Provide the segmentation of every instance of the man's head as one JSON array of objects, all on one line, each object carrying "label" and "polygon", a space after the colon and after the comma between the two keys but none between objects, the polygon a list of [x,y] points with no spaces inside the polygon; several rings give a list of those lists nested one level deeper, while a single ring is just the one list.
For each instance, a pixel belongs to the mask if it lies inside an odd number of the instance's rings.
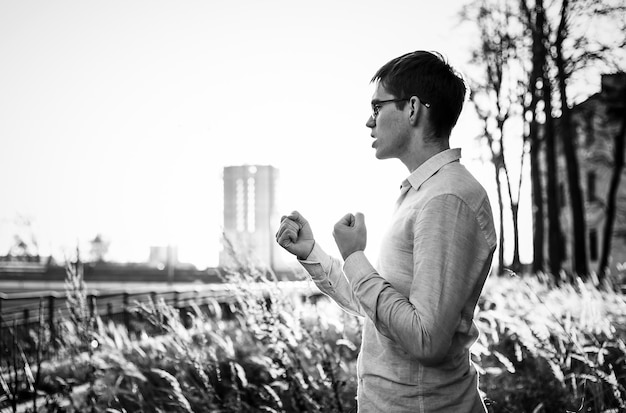
[{"label": "man's head", "polygon": [[372,78],[372,82],[378,82],[385,90],[398,99],[408,99],[394,104],[401,110],[412,96],[417,96],[422,104],[428,107],[429,117],[434,135],[440,138],[448,137],[460,114],[466,97],[467,87],[463,77],[450,66],[440,54],[424,51],[415,51],[393,59],[380,68]]}]

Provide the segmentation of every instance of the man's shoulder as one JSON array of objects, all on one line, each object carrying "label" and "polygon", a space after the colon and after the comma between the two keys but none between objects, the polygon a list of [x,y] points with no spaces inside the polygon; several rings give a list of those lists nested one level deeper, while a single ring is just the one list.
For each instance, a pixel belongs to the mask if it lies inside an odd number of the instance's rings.
[{"label": "man's shoulder", "polygon": [[481,204],[488,199],[486,191],[480,182],[459,162],[452,162],[441,168],[424,186],[424,190],[428,193],[429,197],[434,197],[442,195],[453,195],[459,198],[471,206],[477,206],[477,204]]},{"label": "man's shoulder", "polygon": [[472,211],[486,239],[490,246],[495,247],[496,239],[492,211],[488,195],[485,189],[482,185],[463,165],[458,162],[453,162],[444,167],[428,181],[428,185],[424,185],[421,203],[422,207],[428,204],[432,200],[437,199],[464,205]]}]

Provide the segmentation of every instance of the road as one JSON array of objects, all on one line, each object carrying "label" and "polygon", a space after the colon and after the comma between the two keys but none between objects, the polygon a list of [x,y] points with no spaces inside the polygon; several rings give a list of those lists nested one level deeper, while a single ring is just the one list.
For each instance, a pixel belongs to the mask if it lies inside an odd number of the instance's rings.
[{"label": "road", "polygon": [[[205,284],[201,283],[174,283],[172,284],[160,282],[153,282],[149,283],[143,282],[109,282],[93,281],[85,284],[89,293],[100,292],[130,291],[149,288],[158,291],[169,289],[175,289],[182,290],[193,289]],[[43,292],[41,293],[56,292],[61,292],[65,291],[65,281],[4,281],[0,280],[0,293],[9,294]]]}]

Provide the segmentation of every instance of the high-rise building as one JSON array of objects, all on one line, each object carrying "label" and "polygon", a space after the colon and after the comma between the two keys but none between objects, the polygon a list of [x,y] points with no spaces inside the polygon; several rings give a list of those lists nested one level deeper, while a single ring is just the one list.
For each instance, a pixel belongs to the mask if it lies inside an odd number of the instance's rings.
[{"label": "high-rise building", "polygon": [[220,255],[220,266],[237,266],[237,261],[233,258],[233,253],[240,259],[256,265],[266,266],[276,269],[282,268],[281,254],[275,241],[275,234],[279,224],[280,217],[276,203],[277,186],[279,173],[275,167],[266,165],[225,166],[223,173],[224,196],[223,229],[225,238],[223,250]]}]

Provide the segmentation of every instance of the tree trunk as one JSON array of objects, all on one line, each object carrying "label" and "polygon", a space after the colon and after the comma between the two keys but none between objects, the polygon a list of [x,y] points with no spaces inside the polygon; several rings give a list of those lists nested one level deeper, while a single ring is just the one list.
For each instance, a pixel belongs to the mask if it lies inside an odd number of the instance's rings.
[{"label": "tree trunk", "polygon": [[562,0],[561,18],[555,43],[556,54],[555,61],[558,73],[558,82],[561,104],[561,122],[560,135],[565,157],[572,218],[572,269],[575,274],[584,278],[589,274],[588,270],[586,240],[586,224],[583,199],[580,185],[578,161],[576,151],[574,130],[572,125],[571,112],[568,105],[566,83],[568,76],[566,70],[562,47],[564,40],[567,36],[567,19],[569,7],[569,0]]},{"label": "tree trunk", "polygon": [[[519,256],[519,225],[518,221],[519,199],[519,190],[517,201],[513,200],[511,180],[506,163],[504,161],[504,149],[501,145],[502,150],[501,157],[502,157],[501,168],[506,178],[506,188],[508,192],[509,202],[509,207],[512,213],[513,235],[513,259],[510,267],[512,271],[517,272],[521,270],[521,264]],[[503,131],[503,125],[499,126],[502,133]],[[521,186],[521,179],[519,182],[519,186]]]},{"label": "tree trunk", "polygon": [[540,160],[541,143],[539,133],[539,124],[537,118],[537,106],[541,98],[541,90],[538,90],[538,83],[541,79],[546,59],[546,51],[543,43],[544,39],[543,30],[544,22],[542,8],[542,0],[537,0],[533,13],[525,0],[521,0],[520,5],[526,19],[526,25],[532,37],[532,66],[529,78],[529,90],[531,101],[528,110],[530,114],[528,138],[530,144],[529,153],[532,204],[533,224],[533,255],[532,270],[534,274],[542,273],[545,269],[544,245],[545,233],[544,200],[542,178],[542,170]]},{"label": "tree trunk", "polygon": [[517,202],[515,203],[511,203],[511,207],[513,218],[514,244],[513,259],[511,267],[515,272],[519,272],[521,269],[521,264],[519,252],[519,224],[518,219],[519,203]]},{"label": "tree trunk", "polygon": [[547,176],[547,195],[548,229],[549,234],[548,253],[549,270],[558,284],[560,280],[561,267],[563,254],[561,242],[561,228],[559,214],[559,207],[557,193],[558,172],[556,167],[557,163],[555,148],[555,134],[551,100],[552,92],[552,88],[547,73],[548,68],[545,66],[543,84],[546,122],[545,123],[545,157]]},{"label": "tree trunk", "polygon": [[539,159],[539,154],[541,149],[539,142],[536,129],[531,135],[530,163],[532,192],[533,216],[533,257],[532,270],[535,275],[545,270],[544,264],[545,260],[544,255],[544,236],[545,230],[544,219],[544,211],[543,188],[541,180],[542,171]]},{"label": "tree trunk", "polygon": [[498,248],[498,266],[496,270],[498,275],[502,275],[504,272],[504,216],[503,212],[504,206],[502,192],[502,187],[500,179],[501,164],[499,160],[494,161],[495,175],[495,181],[496,181],[498,197],[500,229]]},{"label": "tree trunk", "polygon": [[550,81],[546,45],[547,41],[546,26],[546,18],[542,0],[537,0],[535,6],[535,21],[533,46],[537,54],[537,61],[541,66],[537,67],[539,78],[542,84],[542,92],[541,96],[544,103],[544,109],[545,118],[544,133],[546,176],[548,231],[548,258],[549,270],[558,285],[560,281],[560,276],[562,260],[561,231],[557,193],[557,175],[555,145],[555,134],[554,121],[552,113],[552,87]]},{"label": "tree trunk", "polygon": [[603,233],[601,256],[598,269],[598,278],[601,282],[606,276],[608,268],[608,263],[611,250],[611,241],[615,219],[617,198],[621,177],[625,162],[624,155],[626,135],[626,87],[621,94],[621,103],[619,100],[615,103],[618,115],[618,119],[622,119],[620,131],[614,136],[614,163],[608,195],[605,223]]}]

